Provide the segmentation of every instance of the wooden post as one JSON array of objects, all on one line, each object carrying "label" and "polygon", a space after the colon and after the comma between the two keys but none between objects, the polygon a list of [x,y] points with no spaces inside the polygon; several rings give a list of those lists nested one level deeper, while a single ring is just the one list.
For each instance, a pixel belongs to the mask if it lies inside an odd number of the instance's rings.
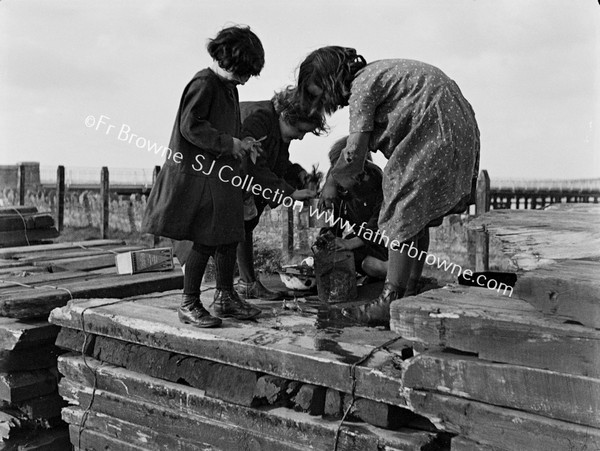
[{"label": "wooden post", "polygon": [[475,265],[476,271],[489,271],[489,235],[487,231],[483,225],[482,230],[477,230],[476,245],[476,263]]},{"label": "wooden post", "polygon": [[109,220],[109,207],[110,203],[109,184],[109,172],[107,167],[102,167],[101,174],[101,203],[102,207],[101,212],[101,222],[100,226],[101,230],[101,238],[108,238]]},{"label": "wooden post", "polygon": [[26,179],[25,175],[25,165],[19,164],[17,167],[17,184],[18,198],[19,204],[17,205],[24,206],[25,204],[25,188],[26,190],[25,183]]},{"label": "wooden post", "polygon": [[57,199],[56,220],[56,225],[59,232],[63,231],[64,219],[65,190],[65,169],[63,165],[59,165],[57,169],[56,190]]},{"label": "wooden post", "polygon": [[282,250],[287,262],[289,263],[292,260],[294,252],[294,212],[293,207],[284,208],[282,207],[283,224],[282,235]]},{"label": "wooden post", "polygon": [[135,194],[132,194],[129,199],[127,211],[128,219],[130,227],[130,231],[133,233],[137,233],[137,228],[135,223],[134,204],[135,198]]},{"label": "wooden post", "polygon": [[487,170],[482,170],[479,175],[477,183],[476,193],[476,216],[484,213],[490,211],[490,179]]},{"label": "wooden post", "polygon": [[[489,236],[483,225],[481,230],[476,230],[474,239],[475,243],[475,267],[476,271],[485,271],[489,270]],[[490,211],[490,179],[487,170],[482,170],[479,175],[477,185],[477,194],[475,214],[477,216],[489,211]],[[471,245],[474,237],[470,237]],[[472,258],[470,258],[470,262],[472,265]]]},{"label": "wooden post", "polygon": [[[156,165],[153,170],[152,183],[153,187],[156,182],[159,173],[161,169],[161,166],[157,165]],[[153,247],[155,248],[159,246],[160,238],[160,236],[154,235],[153,236]]]},{"label": "wooden post", "polygon": [[308,210],[301,210],[303,211],[298,211],[297,215],[298,223],[297,227],[298,233],[299,247],[302,252],[305,252],[310,250],[308,235]]}]

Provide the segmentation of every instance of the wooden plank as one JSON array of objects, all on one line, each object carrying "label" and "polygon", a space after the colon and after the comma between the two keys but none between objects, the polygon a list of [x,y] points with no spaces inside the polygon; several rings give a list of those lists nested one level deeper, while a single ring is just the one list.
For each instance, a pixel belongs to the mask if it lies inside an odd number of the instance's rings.
[{"label": "wooden plank", "polygon": [[515,295],[528,302],[547,315],[567,317],[584,325],[595,328],[600,329],[600,261],[571,260],[557,263],[545,268],[540,268],[526,273],[519,277],[515,286]]},{"label": "wooden plank", "polygon": [[61,351],[52,344],[34,347],[26,349],[13,350],[9,351],[5,350],[0,350],[0,372],[8,373],[13,372],[28,371],[40,369],[49,368],[56,366],[56,359]]},{"label": "wooden plank", "polygon": [[90,280],[93,278],[88,272],[78,271],[62,271],[55,273],[44,272],[21,276],[14,276],[2,277],[0,281],[0,295],[5,294],[8,292],[22,291],[30,289],[29,287],[33,286],[46,285],[44,284],[56,285],[56,282],[60,282],[71,279],[80,279],[81,281]]},{"label": "wooden plank", "polygon": [[60,418],[62,408],[66,406],[66,402],[60,396],[57,391],[48,395],[42,396],[11,404],[11,406],[18,408],[28,419],[37,420],[35,419],[52,420]]},{"label": "wooden plank", "polygon": [[42,346],[54,342],[60,328],[47,322],[47,319],[41,320],[22,321],[17,319],[0,317],[0,349],[5,350],[16,350],[29,348],[35,346]]},{"label": "wooden plank", "polygon": [[524,301],[499,295],[489,289],[468,287],[454,287],[450,289],[433,290],[391,304],[391,329],[405,338],[433,347],[443,347],[476,354],[482,359],[491,361],[516,364],[571,374],[600,378],[600,331],[576,325],[565,324],[546,316]]},{"label": "wooden plank", "polygon": [[[158,409],[150,405],[146,406],[146,415],[141,414],[131,420],[138,421],[139,416],[142,423],[127,421],[121,418],[123,416],[132,417],[131,408],[144,409],[139,403],[125,404],[117,414],[109,413],[91,412],[86,417],[84,429],[133,445],[142,449],[171,451],[172,450],[223,450],[254,449],[264,451],[302,451],[302,448],[279,440],[262,436],[260,431],[248,431],[206,419],[197,419],[177,411]],[[79,430],[83,414],[82,409],[70,408],[65,410],[64,419]],[[104,399],[98,399],[98,404],[105,408],[107,403]],[[112,404],[109,408],[115,408]]]},{"label": "wooden plank", "polygon": [[14,373],[0,373],[0,399],[11,403],[23,401],[41,396],[50,394],[56,391],[57,383],[55,374],[49,370],[34,370],[34,371]]},{"label": "wooden plank", "polygon": [[47,316],[53,308],[64,306],[70,299],[79,298],[104,297],[127,297],[142,294],[183,288],[183,275],[179,267],[169,272],[143,273],[124,276],[110,276],[99,278],[93,278],[84,284],[76,280],[63,282],[56,289],[42,287],[20,292],[7,296],[0,294],[0,315],[15,318],[33,318]]},{"label": "wooden plank", "polygon": [[18,412],[10,411],[7,412],[0,410],[0,440],[3,441],[7,439],[12,435],[12,431],[16,429],[21,425],[22,421],[20,417]]},{"label": "wooden plank", "polygon": [[35,253],[40,251],[57,250],[77,248],[81,248],[81,246],[92,247],[112,244],[117,245],[123,245],[126,243],[122,240],[115,240],[97,239],[99,240],[80,241],[76,242],[56,243],[42,245],[26,246],[20,246],[0,249],[0,258],[10,258],[15,254]]},{"label": "wooden plank", "polygon": [[[75,407],[70,407],[63,410],[63,418],[75,432],[73,445],[77,445],[79,441],[79,431],[84,436],[89,433],[95,434],[96,449],[110,449],[121,450],[121,443],[135,446],[139,449],[146,449],[166,451],[216,451],[215,447],[194,441],[186,440],[176,435],[167,433],[160,433],[153,429],[130,423],[119,419],[112,416],[97,412],[88,412],[85,418],[84,428],[80,427],[84,417],[83,409]],[[82,436],[82,444],[84,449],[92,449],[86,439]],[[113,448],[117,442],[119,447]]]},{"label": "wooden plank", "polygon": [[484,445],[480,443],[468,440],[460,436],[452,437],[451,448],[452,451],[512,451],[507,448],[495,446]]},{"label": "wooden plank", "polygon": [[23,230],[11,231],[0,231],[0,246],[5,247],[21,244],[34,243],[39,241],[43,241],[55,238],[59,236],[59,233],[57,229],[53,227],[42,229],[34,229],[30,230],[25,233]]},{"label": "wooden plank", "polygon": [[69,434],[71,443],[73,447],[74,451],[113,451],[149,451],[150,449],[146,447],[135,446],[130,443],[115,439],[110,436],[104,435],[94,431],[85,429],[81,430],[77,425],[69,425]]},{"label": "wooden plank", "polygon": [[68,255],[60,255],[48,256],[44,258],[36,258],[33,264],[36,266],[50,266],[54,268],[71,271],[79,270],[80,271],[86,271],[115,266],[115,259],[118,254],[145,249],[144,246],[131,245],[130,246],[111,247],[110,249],[98,248],[91,250],[86,250]]},{"label": "wooden plank", "polygon": [[49,273],[48,268],[42,267],[36,267],[32,265],[23,264],[16,262],[10,262],[13,263],[7,266],[9,267],[3,267],[2,263],[0,263],[0,276],[4,277],[7,276],[15,276],[33,273]]},{"label": "wooden plank", "polygon": [[[84,271],[111,267],[115,266],[115,259],[116,255],[112,252],[105,253],[103,252],[98,252],[93,255],[71,258],[59,258],[33,262],[34,266],[45,266],[56,267],[65,270],[77,270]],[[128,247],[120,248],[124,251],[129,250],[138,250],[144,248],[139,246],[129,246]]]},{"label": "wooden plank", "polygon": [[225,401],[240,405],[251,406],[254,402],[254,395],[258,377],[255,372],[227,365],[220,364],[183,355],[151,348],[105,337],[97,336],[94,341],[94,348],[93,355],[96,359],[165,380],[174,381],[184,381],[187,385],[204,390],[207,395]]},{"label": "wooden plank", "polygon": [[[591,445],[600,443],[600,433],[599,429],[547,418],[522,411],[498,407],[483,403],[438,393],[415,391],[410,393],[410,403],[413,410],[427,417],[442,430],[457,434],[468,440],[476,442],[495,449],[511,450],[548,451],[581,450],[593,449]],[[452,450],[455,449],[456,436],[452,441]]]},{"label": "wooden plank", "polygon": [[468,223],[466,227],[478,229],[484,226],[490,235],[500,239],[503,245],[503,252],[509,255],[519,270],[526,271],[545,266],[560,260],[585,258],[596,259],[600,257],[600,205],[590,205],[583,209],[572,208],[567,210],[494,210],[476,218]]},{"label": "wooden plank", "polygon": [[8,441],[7,446],[16,446],[17,451],[64,451],[70,448],[69,434],[67,428],[65,426],[46,430],[39,429],[22,437]]},{"label": "wooden plank", "polygon": [[[267,305],[256,323],[227,320],[223,328],[203,329],[182,325],[177,318],[178,295],[152,297],[143,297],[130,301],[113,301],[102,299],[72,302],[66,307],[52,311],[50,322],[57,325],[82,330],[82,319],[88,332],[143,345],[262,372],[293,380],[322,385],[348,393],[352,392],[353,380],[349,377],[352,365],[372,352],[371,358],[364,364],[356,367],[356,396],[399,406],[405,405],[402,382],[396,360],[400,360],[407,343],[391,332],[362,327],[351,327],[333,331],[314,330],[314,318],[287,314],[283,311],[273,313],[272,303]],[[391,340],[398,340],[383,350],[373,349]]]},{"label": "wooden plank", "polygon": [[408,361],[404,377],[405,387],[421,390],[431,390],[491,404],[525,411],[548,417],[594,427],[600,426],[600,379],[596,379],[513,365],[492,363],[472,357],[438,353],[419,354]]},{"label": "wooden plank", "polygon": [[[92,411],[101,412],[143,426],[149,426],[144,411],[150,406],[159,418],[162,412],[171,412],[175,415],[186,415],[175,425],[168,425],[170,433],[193,439],[215,437],[214,445],[218,446],[223,437],[220,429],[224,427],[236,432],[241,431],[251,436],[260,431],[263,440],[285,437],[287,442],[303,446],[307,449],[332,449],[333,442],[338,422],[328,421],[286,408],[251,408],[228,403],[206,396],[202,390],[153,378],[142,374],[104,364],[92,359],[86,361],[96,373],[96,391]],[[375,450],[384,449],[422,449],[428,444],[443,443],[446,437],[437,438],[435,434],[416,430],[388,431],[365,424],[354,426],[346,423],[341,429],[340,450],[348,449]],[[60,384],[60,392],[65,398],[84,406],[91,397],[94,375],[79,356],[62,356],[59,361],[60,371],[65,375]],[[167,425],[156,424],[152,429],[158,429]],[[192,420],[197,426],[185,425]],[[238,449],[234,446],[225,449]]]},{"label": "wooden plank", "polygon": [[76,247],[68,249],[54,250],[50,249],[33,253],[15,253],[11,255],[11,259],[20,262],[37,262],[44,261],[67,258],[84,257],[107,254],[112,254],[122,252],[126,252],[131,248],[139,249],[141,246],[129,246],[122,244],[118,245],[110,245],[87,247]]},{"label": "wooden plank", "polygon": [[25,227],[27,230],[48,228],[54,226],[54,220],[49,213],[37,213],[33,214],[28,214],[20,216],[16,214],[12,215],[4,215],[0,216],[0,231],[16,231],[21,230]]},{"label": "wooden plank", "polygon": [[17,211],[22,214],[28,214],[37,213],[38,211],[37,207],[33,207],[29,206],[28,207],[22,206],[12,206],[8,207],[0,207],[0,215],[4,216],[5,215],[13,215]]}]

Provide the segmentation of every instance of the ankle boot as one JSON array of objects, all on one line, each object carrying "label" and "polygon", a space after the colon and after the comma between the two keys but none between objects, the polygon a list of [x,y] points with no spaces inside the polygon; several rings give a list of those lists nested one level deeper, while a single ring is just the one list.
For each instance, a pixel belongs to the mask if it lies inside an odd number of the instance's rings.
[{"label": "ankle boot", "polygon": [[197,327],[202,328],[208,328],[220,326],[222,322],[222,320],[211,315],[203,306],[197,296],[183,294],[182,302],[178,310],[178,317],[180,321],[185,324],[192,324]]},{"label": "ankle boot", "polygon": [[395,300],[402,298],[405,290],[386,281],[384,285],[382,292],[378,298],[368,303],[361,306],[343,309],[342,314],[346,317],[351,319],[358,323],[370,326],[379,326],[381,325],[389,327],[390,315],[390,303]]},{"label": "ankle boot", "polygon": [[237,293],[233,290],[216,290],[214,300],[214,308],[215,314],[219,317],[232,317],[239,320],[246,320],[251,319],[257,316],[261,313],[261,310],[240,299]]},{"label": "ankle boot", "polygon": [[271,290],[264,286],[258,279],[252,282],[245,282],[240,279],[235,287],[235,291],[236,291],[241,300],[250,299],[259,299],[269,301],[273,301],[282,299],[282,293]]}]

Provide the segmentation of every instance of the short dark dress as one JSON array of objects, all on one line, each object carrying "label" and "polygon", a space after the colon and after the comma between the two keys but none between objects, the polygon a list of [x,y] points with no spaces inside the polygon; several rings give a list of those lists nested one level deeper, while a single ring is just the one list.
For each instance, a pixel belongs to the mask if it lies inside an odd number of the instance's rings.
[{"label": "short dark dress", "polygon": [[[256,139],[264,139],[261,143],[263,153],[257,157],[256,163],[252,163],[248,158],[245,162],[247,173],[253,177],[253,183],[258,184],[265,195],[254,195],[255,202],[258,208],[263,210],[267,204],[272,208],[276,208],[279,204],[270,193],[274,193],[278,190],[282,196],[290,196],[297,189],[286,181],[286,176],[291,168],[292,164],[289,160],[289,142],[284,142],[281,135],[279,117],[271,100],[240,103],[242,122],[242,138],[249,137]],[[270,190],[265,192],[266,188]]]},{"label": "short dark dress", "polygon": [[[474,178],[477,174],[479,161],[479,132],[472,107],[463,96],[458,86],[438,68],[418,61],[397,59],[375,61],[359,71],[352,83],[349,102],[350,116],[350,133],[371,132],[369,150],[382,152],[389,160],[384,170],[383,186],[384,198],[379,218],[379,226],[391,240],[405,241],[413,237],[434,220],[448,213],[470,196]],[[355,165],[344,164],[342,157],[332,172],[334,179],[343,186],[351,186],[358,170]]]},{"label": "short dark dress", "polygon": [[204,69],[195,75],[183,92],[169,146],[172,152],[167,158],[150,193],[143,221],[143,228],[145,232],[178,240],[189,240],[195,243],[210,245],[228,244],[244,240],[242,190],[231,183],[233,177],[240,174],[240,162],[230,156],[233,146],[233,137],[240,138],[241,126],[238,94],[235,85],[219,77],[210,69]]}]

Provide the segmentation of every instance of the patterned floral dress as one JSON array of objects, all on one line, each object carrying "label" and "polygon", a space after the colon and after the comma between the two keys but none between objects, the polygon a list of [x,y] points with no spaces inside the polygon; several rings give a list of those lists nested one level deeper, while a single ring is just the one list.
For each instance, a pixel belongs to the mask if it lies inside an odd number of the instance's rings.
[{"label": "patterned floral dress", "polygon": [[[396,239],[401,242],[413,237],[426,227],[428,223],[448,213],[471,193],[472,181],[477,175],[479,163],[479,132],[473,110],[456,84],[438,68],[418,61],[395,59],[372,62],[360,71],[352,82],[349,104],[350,112],[350,133],[370,132],[370,151],[381,151],[389,160],[384,170],[383,186],[384,198],[379,218],[379,226],[391,240]],[[355,177],[356,165],[344,165],[341,158],[332,172],[334,179],[344,187]]]}]

